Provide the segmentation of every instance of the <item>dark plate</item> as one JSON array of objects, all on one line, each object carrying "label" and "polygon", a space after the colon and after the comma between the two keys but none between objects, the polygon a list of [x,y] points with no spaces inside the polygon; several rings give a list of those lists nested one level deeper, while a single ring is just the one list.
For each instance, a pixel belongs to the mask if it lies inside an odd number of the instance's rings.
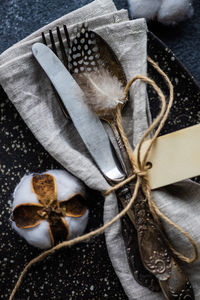
[{"label": "dark plate", "polygon": [[[0,203],[1,207],[0,220],[1,273],[0,292],[2,299],[7,299],[19,275],[26,264],[41,252],[30,246],[11,229],[9,219],[14,187],[25,173],[40,172],[54,168],[61,168],[59,164],[50,156],[36,140],[6,96],[1,87],[0,92],[0,105],[1,113],[0,126],[1,130],[0,141],[0,159],[1,171],[0,180],[1,186]],[[26,299],[32,300],[55,299],[127,299],[111,265],[107,252],[104,237],[100,236],[87,243],[83,243],[70,249],[63,249],[48,259],[34,266],[27,275],[21,286],[16,298],[21,300]],[[200,88],[189,73],[166,46],[150,32],[148,38],[148,55],[159,64],[169,77],[174,85],[175,95],[175,101],[165,126],[161,134],[167,133],[199,123],[200,119]],[[93,207],[91,204],[91,216],[88,231],[98,227],[102,224],[103,199],[97,194],[91,191],[91,198],[96,197],[97,201]],[[152,116],[155,117],[159,110],[159,102],[152,89],[148,88]],[[166,86],[159,74],[149,64],[148,69],[149,76],[155,80],[164,91],[168,93]]]},{"label": "dark plate", "polygon": [[[158,63],[161,68],[168,76],[172,83],[174,87],[174,103],[171,110],[167,121],[161,133],[164,134],[172,132],[190,126],[200,123],[200,87],[192,76],[184,66],[167,46],[152,33],[148,31],[148,54],[154,61]],[[154,68],[148,63],[148,75],[156,81],[167,96],[169,94],[164,81]],[[152,88],[148,88],[148,93],[151,111],[153,118],[157,115],[159,111],[159,103],[157,98]]]}]

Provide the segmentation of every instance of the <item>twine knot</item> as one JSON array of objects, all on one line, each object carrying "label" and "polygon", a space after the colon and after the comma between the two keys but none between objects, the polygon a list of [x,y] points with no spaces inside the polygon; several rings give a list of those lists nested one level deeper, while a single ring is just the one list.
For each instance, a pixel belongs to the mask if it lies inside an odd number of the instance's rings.
[{"label": "twine knot", "polygon": [[146,177],[148,174],[148,170],[151,169],[152,165],[151,167],[151,164],[146,164],[146,166],[141,169],[140,169],[136,167],[134,168],[134,172],[137,176],[142,177]]}]

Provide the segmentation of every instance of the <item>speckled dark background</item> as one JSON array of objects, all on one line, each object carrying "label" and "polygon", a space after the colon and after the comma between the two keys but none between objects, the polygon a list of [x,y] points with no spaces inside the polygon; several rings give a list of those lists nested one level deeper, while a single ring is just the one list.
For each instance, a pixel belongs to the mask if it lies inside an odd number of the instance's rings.
[{"label": "speckled dark background", "polygon": [[[7,300],[16,280],[25,265],[33,258],[41,252],[30,246],[14,232],[10,228],[9,217],[14,187],[25,173],[37,172],[60,167],[44,150],[35,139],[5,95],[1,88],[0,93],[0,182],[1,186],[0,203],[0,299]],[[87,243],[83,243],[70,249],[64,249],[33,267],[28,273],[16,297],[17,300],[34,299],[43,300],[49,299],[53,300],[76,299],[127,299],[110,263],[105,245],[104,237],[100,236]],[[69,1],[59,0],[55,1],[51,0],[29,0],[25,1],[15,0],[0,0],[0,32],[1,36],[0,43],[0,53],[13,44],[44,25],[69,12],[92,1],[84,0],[73,0]],[[154,32],[169,46],[200,83],[200,17],[200,0],[194,0],[195,13],[193,19],[189,20],[174,28],[167,27],[156,24],[149,25],[150,29]],[[88,231],[102,225],[102,199],[93,191],[89,203],[92,214],[88,227]],[[188,121],[183,118],[180,122],[172,123],[168,122],[167,131],[189,125]],[[127,8],[126,0],[115,1],[118,8]],[[181,115],[178,104],[172,113]],[[198,122],[198,113],[193,122]],[[150,46],[149,50],[153,55],[154,51]],[[194,109],[196,101],[191,105]],[[153,102],[153,112],[155,111]],[[190,102],[188,106],[190,111]]]}]

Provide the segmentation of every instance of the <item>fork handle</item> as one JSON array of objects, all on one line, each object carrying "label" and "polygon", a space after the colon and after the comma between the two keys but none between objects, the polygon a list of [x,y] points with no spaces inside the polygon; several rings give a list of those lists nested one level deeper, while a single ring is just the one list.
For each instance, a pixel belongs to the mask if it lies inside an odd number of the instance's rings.
[{"label": "fork handle", "polygon": [[[131,242],[127,238],[127,235],[134,235],[134,230],[136,231],[138,242],[134,246],[141,255],[140,261],[142,258],[143,266],[158,278],[164,297],[169,300],[182,299],[187,297],[191,300],[195,299],[192,286],[185,274],[171,255],[165,242],[164,234],[159,224],[154,219],[150,211],[147,199],[140,188],[136,199],[132,207],[129,211],[129,217],[122,219],[122,229],[125,242],[129,241],[126,245],[128,250],[127,255],[129,261],[129,265],[131,265],[130,259],[132,252],[137,257],[134,251],[130,246]],[[125,207],[132,196],[135,187],[135,183],[131,182],[118,191],[117,190],[118,197]],[[130,162],[120,135],[116,127],[113,132],[117,138],[116,139],[126,166],[127,170],[131,170]],[[133,231],[133,226],[129,227],[130,223],[136,225]],[[141,270],[137,265],[133,267],[138,268],[142,274]],[[147,286],[151,289],[151,284]],[[142,283],[146,283],[143,279]]]},{"label": "fork handle", "polygon": [[[129,209],[128,215],[123,216],[121,219],[122,236],[123,236],[129,266],[135,280],[141,285],[145,287],[150,289],[151,291],[156,292],[160,291],[160,287],[157,278],[145,268],[141,258],[138,242],[138,235],[134,225],[134,218],[133,211]],[[123,188],[119,189],[116,193],[117,196],[119,209],[122,210],[127,204],[132,196],[131,191],[129,185],[125,185]]]}]

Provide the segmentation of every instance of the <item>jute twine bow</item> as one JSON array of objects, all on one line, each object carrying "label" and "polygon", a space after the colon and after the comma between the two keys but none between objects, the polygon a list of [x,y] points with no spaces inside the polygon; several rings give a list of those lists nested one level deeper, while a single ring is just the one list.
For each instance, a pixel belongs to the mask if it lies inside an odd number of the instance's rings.
[{"label": "jute twine bow", "polygon": [[[133,168],[133,174],[122,182],[116,185],[104,193],[104,195],[108,195],[133,180],[136,181],[133,194],[127,206],[110,221],[99,228],[81,236],[68,241],[65,241],[42,253],[27,264],[19,277],[17,282],[10,296],[9,300],[12,300],[14,296],[21,284],[22,280],[27,272],[31,267],[33,265],[48,256],[51,255],[60,249],[66,247],[70,247],[80,242],[88,240],[103,233],[108,228],[126,214],[132,206],[137,196],[139,188],[142,188],[144,193],[148,199],[149,207],[155,219],[161,218],[166,222],[175,228],[189,240],[194,250],[194,254],[192,258],[187,257],[179,252],[168,242],[168,244],[173,253],[181,260],[188,263],[194,262],[198,257],[198,249],[197,245],[190,235],[182,229],[179,225],[175,223],[162,213],[152,199],[151,194],[151,190],[147,174],[149,167],[147,163],[149,153],[159,134],[165,123],[170,111],[173,101],[174,96],[173,93],[173,86],[168,77],[152,59],[148,57],[148,60],[158,72],[159,72],[166,82],[169,88],[169,101],[167,106],[166,99],[161,90],[153,80],[145,76],[138,75],[130,80],[124,90],[124,99],[125,99],[131,86],[136,80],[140,80],[152,86],[159,96],[161,104],[161,109],[159,114],[146,131],[138,144],[138,148],[137,157],[134,157],[133,153],[122,125],[121,108],[119,104],[117,108],[116,121],[126,149]],[[157,128],[143,157],[141,155],[141,149],[144,142],[149,135],[157,126]]]}]

